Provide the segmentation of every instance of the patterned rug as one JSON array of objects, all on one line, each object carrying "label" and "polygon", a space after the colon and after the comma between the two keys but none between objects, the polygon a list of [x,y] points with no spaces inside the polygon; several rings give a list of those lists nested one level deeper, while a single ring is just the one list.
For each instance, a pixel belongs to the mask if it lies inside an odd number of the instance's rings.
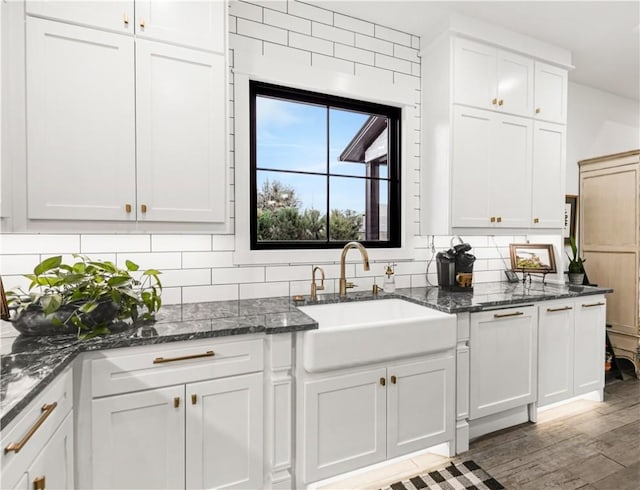
[{"label": "patterned rug", "polygon": [[474,461],[467,461],[462,463],[452,464],[444,468],[413,477],[405,481],[394,483],[383,490],[404,490],[427,489],[461,490],[465,489],[472,490],[481,490],[485,489],[494,490],[504,489],[504,487],[481,468]]}]

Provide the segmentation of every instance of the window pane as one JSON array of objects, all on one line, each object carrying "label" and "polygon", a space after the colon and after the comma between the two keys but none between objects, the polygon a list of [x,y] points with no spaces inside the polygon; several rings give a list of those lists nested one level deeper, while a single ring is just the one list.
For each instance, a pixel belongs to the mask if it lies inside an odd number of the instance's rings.
[{"label": "window pane", "polygon": [[282,172],[258,171],[257,176],[257,241],[276,241],[326,240],[326,177],[311,175]]},{"label": "window pane", "polygon": [[387,163],[388,145],[387,118],[383,116],[378,116],[371,114],[331,108],[329,113],[330,123],[330,173],[357,176],[369,176],[367,162],[377,162]]},{"label": "window pane", "polygon": [[256,99],[256,125],[257,129],[256,142],[257,168],[264,168],[313,172],[326,172],[327,167],[326,158],[327,152],[326,115],[326,107],[259,96]]}]

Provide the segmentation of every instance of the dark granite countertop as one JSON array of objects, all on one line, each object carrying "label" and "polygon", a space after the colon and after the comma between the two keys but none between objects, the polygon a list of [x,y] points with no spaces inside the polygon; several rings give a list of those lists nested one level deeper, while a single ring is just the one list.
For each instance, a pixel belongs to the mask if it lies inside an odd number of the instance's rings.
[{"label": "dark granite countertop", "polygon": [[474,312],[489,308],[588,295],[610,293],[612,289],[581,286],[534,283],[529,284],[500,282],[476,285],[473,292],[449,292],[430,287],[399,289],[393,294],[381,293],[375,297],[369,292],[349,293],[347,300],[341,300],[334,294],[321,296],[319,302],[310,302],[308,298],[296,302],[286,297],[164,306],[158,314],[156,323],[130,328],[121,332],[81,342],[73,336],[27,337],[18,334],[9,322],[0,322],[0,427],[5,428],[23,408],[55,378],[79,353],[83,352],[232,335],[256,334],[275,334],[316,329],[318,324],[295,307],[306,304],[331,303],[340,301],[364,301],[373,299],[400,298],[448,313]]}]

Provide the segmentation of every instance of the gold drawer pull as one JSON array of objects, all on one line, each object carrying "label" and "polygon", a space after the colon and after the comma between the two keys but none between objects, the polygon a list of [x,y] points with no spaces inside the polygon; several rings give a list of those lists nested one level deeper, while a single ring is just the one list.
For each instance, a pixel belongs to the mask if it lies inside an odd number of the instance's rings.
[{"label": "gold drawer pull", "polygon": [[498,101],[498,99],[497,98],[493,98],[491,103],[493,104],[491,105],[496,105]]},{"label": "gold drawer pull", "polygon": [[513,312],[515,313],[499,314],[494,314],[494,318],[502,318],[511,317],[520,316],[524,314],[523,312]]},{"label": "gold drawer pull", "polygon": [[195,405],[197,402],[197,395],[192,393],[191,398],[192,405]]},{"label": "gold drawer pull", "polygon": [[495,217],[490,217],[490,222],[493,223],[497,220],[496,219]]},{"label": "gold drawer pull", "polygon": [[125,12],[123,15],[123,21],[124,25],[128,25],[129,23],[128,15]]},{"label": "gold drawer pull", "polygon": [[379,379],[380,385],[385,386],[386,384],[386,379],[383,377],[382,377]]},{"label": "gold drawer pull", "polygon": [[502,222],[502,217],[497,217],[496,220],[499,224],[500,223]]},{"label": "gold drawer pull", "polygon": [[498,105],[501,106],[504,104],[504,101],[505,100],[501,99],[498,101]]},{"label": "gold drawer pull", "polygon": [[541,107],[540,109],[539,107],[535,109],[535,113],[538,114],[541,112]]},{"label": "gold drawer pull", "polygon": [[561,311],[572,310],[572,307],[568,306],[564,306],[566,307],[554,308],[547,308],[547,312],[557,312]]},{"label": "gold drawer pull", "polygon": [[537,224],[539,223],[539,218],[534,218],[533,221],[536,225]]},{"label": "gold drawer pull", "polygon": [[38,429],[45,421],[54,410],[57,406],[57,402],[48,405],[46,404],[41,407],[42,413],[38,419],[34,424],[29,430],[20,442],[16,443],[12,443],[8,445],[5,449],[5,453],[13,451],[17,453],[21,450],[34,434]]},{"label": "gold drawer pull", "polygon": [[166,363],[170,362],[186,360],[207,357],[211,357],[215,355],[213,351],[208,351],[201,354],[196,354],[192,355],[175,357],[171,358],[167,358],[159,357],[154,359],[153,363],[156,364]]},{"label": "gold drawer pull", "polygon": [[179,408],[180,402],[180,397],[174,397],[174,401],[173,399],[174,404],[174,408]]},{"label": "gold drawer pull", "polygon": [[603,306],[606,304],[603,302],[597,302],[599,303],[586,304],[582,304],[582,307],[586,307],[584,308],[591,307],[599,306]]},{"label": "gold drawer pull", "polygon": [[141,207],[141,211],[142,213],[146,213],[147,211],[147,206],[146,204],[142,204]]},{"label": "gold drawer pull", "polygon": [[45,490],[46,486],[46,480],[45,475],[41,477],[35,478],[33,482],[33,489],[36,490]]},{"label": "gold drawer pull", "polygon": [[395,375],[392,375],[390,378],[390,380],[392,384],[396,384],[397,383],[397,379]]}]

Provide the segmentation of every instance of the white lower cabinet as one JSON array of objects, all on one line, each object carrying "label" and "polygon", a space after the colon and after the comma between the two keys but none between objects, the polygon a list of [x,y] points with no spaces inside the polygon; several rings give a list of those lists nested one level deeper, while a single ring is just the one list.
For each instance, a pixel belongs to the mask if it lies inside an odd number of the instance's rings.
[{"label": "white lower cabinet", "polygon": [[480,312],[471,314],[470,325],[470,403],[469,420],[475,419],[532,403],[536,401],[537,389],[537,335],[538,319],[536,305],[514,308]]},{"label": "white lower cabinet", "polygon": [[452,440],[454,431],[454,356],[452,351],[442,355],[356,370],[347,370],[325,376],[308,379],[303,385],[303,417],[303,429],[304,446],[299,456],[304,458],[304,483],[316,481]]},{"label": "white lower cabinet", "polygon": [[[262,340],[227,341],[217,342],[191,342],[122,349],[92,361],[93,397],[91,402],[92,420],[92,488],[261,488],[263,484],[263,361]],[[114,393],[125,389],[136,389],[132,392]]]},{"label": "white lower cabinet", "polygon": [[40,395],[24,409],[23,413],[6,428],[2,430],[1,445],[4,449],[0,457],[2,470],[0,477],[0,489],[74,489],[74,434],[72,373],[68,370],[62,374]]}]

